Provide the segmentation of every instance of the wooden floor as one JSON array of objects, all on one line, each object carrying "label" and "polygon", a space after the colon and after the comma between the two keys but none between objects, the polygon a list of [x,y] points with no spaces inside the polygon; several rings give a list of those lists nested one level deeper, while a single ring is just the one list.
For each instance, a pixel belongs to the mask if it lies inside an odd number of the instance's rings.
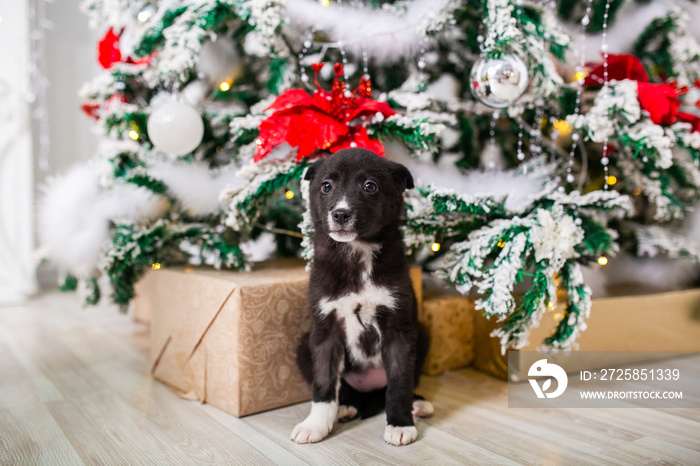
[{"label": "wooden floor", "polygon": [[436,411],[434,418],[418,423],[419,441],[405,447],[387,446],[382,439],[384,416],[337,426],[331,437],[316,445],[296,445],[289,440],[290,431],[310,411],[307,403],[239,419],[210,406],[182,400],[151,378],[148,369],[148,329],[112,308],[81,308],[75,295],[48,294],[22,306],[0,307],[0,464],[78,465],[83,464],[257,464],[423,464],[700,464],[700,409],[673,410],[627,409],[508,409],[506,384],[469,369],[437,377],[424,377],[419,391],[433,401]]}]

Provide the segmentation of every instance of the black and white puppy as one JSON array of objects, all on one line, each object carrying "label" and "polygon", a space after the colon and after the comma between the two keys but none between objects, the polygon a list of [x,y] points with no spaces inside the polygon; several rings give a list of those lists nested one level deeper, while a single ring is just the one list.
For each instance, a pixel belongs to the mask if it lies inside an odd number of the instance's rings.
[{"label": "black and white puppy", "polygon": [[313,239],[314,252],[308,294],[313,326],[311,333],[303,337],[297,356],[299,368],[312,386],[311,414],[294,428],[290,438],[297,443],[317,442],[329,435],[335,421],[370,416],[385,408],[387,423],[384,434],[385,442],[395,445],[407,445],[418,437],[413,416],[430,416],[433,410],[429,402],[413,394],[428,349],[427,332],[417,323],[417,310],[400,229],[404,207],[403,190],[414,187],[412,176],[404,166],[385,160],[365,149],[345,149],[311,166],[304,177],[309,181],[310,210],[314,228]]}]

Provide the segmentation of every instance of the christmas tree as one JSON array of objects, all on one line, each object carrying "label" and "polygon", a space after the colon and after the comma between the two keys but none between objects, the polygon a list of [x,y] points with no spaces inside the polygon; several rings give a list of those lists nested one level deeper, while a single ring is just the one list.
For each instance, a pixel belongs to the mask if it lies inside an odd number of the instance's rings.
[{"label": "christmas tree", "polygon": [[[617,17],[636,5],[618,0],[539,2],[500,0],[381,1],[277,0],[85,0],[81,5],[92,25],[105,31],[98,52],[104,71],[82,89],[85,113],[94,118],[103,138],[92,165],[73,172],[48,189],[44,207],[45,241],[51,256],[65,267],[61,288],[83,287],[90,302],[100,300],[100,277],[108,277],[112,300],[123,307],[133,298],[133,286],[146,269],[185,262],[237,269],[249,268],[251,240],[274,234],[276,255],[301,255],[310,261],[310,222],[305,216],[303,173],[313,161],[347,147],[363,147],[408,165],[419,183],[407,196],[405,239],[412,260],[464,293],[477,292],[477,309],[500,323],[495,333],[504,348],[524,346],[530,328],[562,299],[559,326],[544,345],[564,349],[573,347],[591,308],[591,291],[584,279],[584,266],[605,262],[620,250],[635,255],[700,258],[700,246],[674,232],[699,199],[700,119],[695,108],[700,84],[700,47],[689,31],[688,17],[679,7],[658,9],[631,44],[610,44],[610,31],[625,20]],[[94,219],[65,222],[67,215]],[[593,63],[586,58],[591,51],[600,52]]]}]

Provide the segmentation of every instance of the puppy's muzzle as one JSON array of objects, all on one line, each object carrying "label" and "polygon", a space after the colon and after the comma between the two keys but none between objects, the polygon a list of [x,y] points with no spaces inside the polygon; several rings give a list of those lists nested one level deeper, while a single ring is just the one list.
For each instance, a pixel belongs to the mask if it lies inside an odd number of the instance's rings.
[{"label": "puppy's muzzle", "polygon": [[352,241],[357,238],[358,234],[355,230],[355,225],[356,217],[354,212],[344,207],[340,207],[333,210],[328,213],[328,218],[329,236],[336,241],[341,242],[345,242]]},{"label": "puppy's muzzle", "polygon": [[353,216],[351,212],[347,209],[335,209],[331,215],[333,220],[338,224],[342,226],[349,222]]}]

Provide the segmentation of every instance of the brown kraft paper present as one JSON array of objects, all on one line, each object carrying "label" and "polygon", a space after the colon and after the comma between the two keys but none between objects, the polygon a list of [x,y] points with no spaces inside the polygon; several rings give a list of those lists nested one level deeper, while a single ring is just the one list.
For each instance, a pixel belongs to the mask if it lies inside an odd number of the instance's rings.
[{"label": "brown kraft paper present", "polygon": [[474,330],[475,320],[474,301],[470,298],[452,293],[442,293],[425,298],[418,318],[426,327],[430,335],[430,348],[423,369],[423,373],[429,375],[437,375],[445,371],[457,369],[467,366],[472,362],[474,354]]},{"label": "brown kraft paper present", "polygon": [[148,307],[151,313],[151,369],[155,378],[170,386],[184,397],[208,403],[239,417],[307,400],[311,390],[296,366],[296,349],[302,334],[311,330],[306,297],[308,278],[302,262],[292,261],[261,265],[251,272],[217,271],[205,268],[166,268],[148,273],[148,290],[137,298],[150,300]]}]

